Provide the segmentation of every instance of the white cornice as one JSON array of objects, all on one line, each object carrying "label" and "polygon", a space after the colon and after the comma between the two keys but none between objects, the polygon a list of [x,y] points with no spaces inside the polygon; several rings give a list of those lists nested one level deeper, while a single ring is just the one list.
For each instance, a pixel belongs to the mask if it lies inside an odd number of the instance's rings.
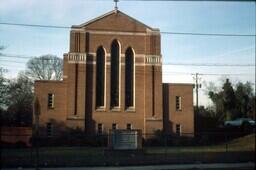
[{"label": "white cornice", "polygon": [[100,35],[122,35],[135,36],[133,35],[139,36],[156,35],[160,35],[160,32],[158,31],[154,31],[140,32],[136,32],[120,31],[115,31],[99,30],[88,30],[81,28],[74,28],[76,29],[72,29],[71,32],[87,33],[91,34]]}]

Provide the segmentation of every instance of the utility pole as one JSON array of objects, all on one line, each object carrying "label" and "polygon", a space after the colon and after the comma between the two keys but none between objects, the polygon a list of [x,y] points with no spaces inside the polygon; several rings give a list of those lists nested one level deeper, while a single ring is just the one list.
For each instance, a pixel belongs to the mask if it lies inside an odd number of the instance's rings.
[{"label": "utility pole", "polygon": [[[198,89],[201,88],[201,84],[199,84],[199,82],[201,78],[198,76],[201,74],[197,73],[196,74],[192,74],[193,76],[193,80],[194,78],[195,83],[194,87],[196,92],[196,104],[195,115],[194,119],[195,125],[197,125],[197,118],[199,110],[198,101]],[[199,131],[198,130],[198,127],[196,126],[195,127],[195,132]]]},{"label": "utility pole", "polygon": [[192,78],[195,80],[195,84],[196,96],[196,108],[197,112],[199,108],[198,105],[198,89],[201,88],[201,83],[200,85],[199,80],[202,78],[199,77],[199,73],[196,73],[194,77]]},{"label": "utility pole", "polygon": [[39,147],[38,149],[39,145],[39,124],[40,108],[40,104],[37,97],[36,99],[35,97],[34,102],[33,111],[35,119],[35,127],[34,131],[35,129],[34,140],[35,140],[33,144],[31,145],[35,145],[36,152],[35,159],[35,170],[39,170]]}]

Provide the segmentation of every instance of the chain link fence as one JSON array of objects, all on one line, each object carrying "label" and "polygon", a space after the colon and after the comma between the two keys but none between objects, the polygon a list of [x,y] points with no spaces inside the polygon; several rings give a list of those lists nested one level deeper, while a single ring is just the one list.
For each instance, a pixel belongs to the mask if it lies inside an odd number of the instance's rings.
[{"label": "chain link fence", "polygon": [[[145,134],[141,133],[141,141],[142,147],[137,150],[113,150],[108,146],[111,135],[107,134],[90,135],[80,134],[58,135],[48,137],[39,135],[38,137],[25,135],[16,139],[26,139],[30,138],[29,144],[23,141],[18,141],[10,143],[1,140],[2,152],[1,150],[2,167],[34,167],[37,169],[40,167],[68,167],[85,166],[128,165],[162,164],[177,163],[192,163],[199,162],[204,163],[211,162],[246,162],[255,160],[254,151],[255,153],[255,130],[250,131],[236,132],[237,131],[211,132],[202,132],[194,134],[182,134],[178,135],[174,134],[166,134],[159,132],[152,134]],[[15,137],[10,135],[10,139]]]}]

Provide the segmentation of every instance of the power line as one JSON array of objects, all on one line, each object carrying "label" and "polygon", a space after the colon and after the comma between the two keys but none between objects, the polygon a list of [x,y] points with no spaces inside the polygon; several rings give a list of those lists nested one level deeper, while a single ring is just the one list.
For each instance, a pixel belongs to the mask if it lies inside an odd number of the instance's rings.
[{"label": "power line", "polygon": [[232,75],[237,76],[245,76],[254,75],[253,73],[249,74],[250,73],[197,73],[181,72],[167,72],[163,71],[163,74],[170,75],[197,75],[195,74],[202,76],[228,76]]},{"label": "power line", "polygon": [[52,28],[63,29],[71,29],[71,27],[65,26],[48,25],[33,24],[16,23],[1,22],[0,25],[4,25],[15,26],[32,27],[48,28]]},{"label": "power line", "polygon": [[18,61],[14,61],[2,59],[0,59],[0,61],[11,63],[25,64],[27,62]]},{"label": "power line", "polygon": [[1,53],[0,59],[1,57],[8,58],[18,58],[25,59],[29,59],[33,58],[33,56],[29,57],[29,56],[18,55],[14,55]]},{"label": "power line", "polygon": [[[255,67],[256,65],[254,64],[236,64],[220,63],[175,63],[171,62],[173,63],[162,63],[163,66],[167,65],[184,66],[188,66],[205,67]],[[8,62],[21,63],[27,63],[24,61],[15,61],[7,59],[2,59],[0,56],[0,61]],[[17,56],[1,56],[4,57],[18,58],[25,59],[30,59],[33,57]],[[38,58],[36,59],[45,60],[53,60],[55,59],[45,58]]]},{"label": "power line", "polygon": [[256,2],[253,0],[119,0],[122,1],[141,1],[156,2],[199,2],[203,1],[208,2],[206,1],[211,2]]},{"label": "power line", "polygon": [[[255,74],[239,73],[236,74],[232,73],[228,73],[224,74],[224,73],[219,74],[213,73],[198,73],[198,75],[205,75],[209,76],[226,75],[226,76],[231,75],[253,75]],[[228,64],[222,64],[218,65],[215,64],[211,66],[220,67],[225,67],[229,66],[234,67],[243,67],[254,66],[255,68],[255,65],[249,64],[232,64],[234,65]],[[173,72],[163,71],[159,71],[167,74],[185,75],[190,75],[195,73],[181,72]],[[25,64],[28,62],[24,61],[17,61],[2,59],[0,56],[0,61],[1,61],[9,63]],[[210,65],[210,63],[201,63],[201,65],[196,65],[199,66],[205,66],[206,64]],[[186,66],[194,66],[194,65],[186,63],[187,64],[183,64]],[[38,58],[36,59],[45,60],[54,60],[52,59],[46,59]],[[183,65],[182,63],[179,63],[179,65]],[[167,65],[171,65],[173,64],[169,64]],[[166,64],[161,64],[164,65]],[[5,66],[7,66],[6,64]],[[10,67],[12,67],[11,65]]]},{"label": "power line", "polygon": [[[172,35],[184,35],[201,36],[217,36],[234,37],[252,37],[256,36],[256,34],[237,34],[229,33],[231,34],[225,33],[206,33],[194,32],[196,33],[190,32],[180,32],[164,31],[160,31],[161,34]],[[32,24],[18,23],[1,22],[0,25],[18,26],[27,27],[33,27],[46,28],[63,29],[71,29],[72,27],[65,26],[49,25]]]},{"label": "power line", "polygon": [[[191,73],[187,72],[174,72],[162,71],[158,71],[156,72],[160,72],[163,74],[161,75],[168,76],[178,76],[182,75],[186,76],[190,76],[193,75],[191,76],[197,75],[195,74],[202,76],[200,77],[207,76],[241,76],[239,77],[244,76],[251,76],[256,74],[250,73],[252,74],[248,73],[195,73],[189,72]],[[24,69],[24,67],[18,66],[14,65],[16,66],[10,65],[5,65],[1,64],[1,67],[4,68],[11,68],[11,69],[15,68],[15,70],[22,69]],[[136,75],[141,74],[145,75],[145,72],[141,71],[136,71]],[[152,73],[147,73],[150,74]]]},{"label": "power line", "polygon": [[192,66],[205,67],[209,67],[207,66],[212,67],[255,67],[256,65],[254,64],[236,64],[220,63],[175,63],[171,62],[173,63],[163,63],[163,65],[170,65],[185,66]]},{"label": "power line", "polygon": [[[28,62],[26,61],[18,61],[14,60],[16,61],[3,59],[0,57],[0,61],[6,62],[13,63],[26,64]],[[37,59],[45,61],[47,60],[48,61],[54,61],[57,59],[45,58],[37,58]]]},{"label": "power line", "polygon": [[[215,73],[198,73],[198,75],[203,76],[251,76],[255,74],[241,73],[219,73],[221,74]],[[182,75],[187,76],[195,75],[197,73],[193,73],[179,72],[167,72],[163,71],[162,74],[166,76],[178,76]],[[9,64],[9,66],[5,65],[1,65],[5,68],[11,67],[13,70],[13,67],[16,69],[16,70],[20,68],[20,69],[24,69],[24,67],[10,66]],[[137,70],[136,74],[141,74],[145,75],[145,73],[141,71],[142,72],[138,72]],[[149,74],[151,74],[150,72]]]},{"label": "power line", "polygon": [[256,36],[256,34],[232,34],[216,33],[200,33],[184,32],[160,32],[160,33],[164,34],[168,34],[172,35],[170,34],[179,35],[185,35],[200,36],[222,36],[231,37],[229,36],[236,37],[249,37]]},{"label": "power line", "polygon": [[[239,76],[254,75],[252,72],[251,74],[245,73],[197,73],[197,74],[201,76],[218,76],[222,75],[224,76],[228,76],[232,75]],[[188,72],[180,72],[164,71],[158,71],[156,72],[160,72],[166,75],[195,75],[196,73]],[[0,59],[0,61],[2,61],[12,63],[25,64],[25,62],[16,61],[4,60]],[[142,71],[136,71],[136,75],[138,73],[145,73]],[[5,65],[3,66],[9,67],[13,67],[13,65]],[[17,67],[16,65],[15,68]],[[22,68],[24,67],[19,67]]]},{"label": "power line", "polygon": [[206,76],[204,75],[209,76],[221,76],[219,75],[228,76],[232,75],[239,76],[254,75],[252,72],[252,74],[244,73],[219,73],[221,74],[215,73],[198,73],[199,75]]},{"label": "power line", "polygon": [[[220,63],[182,63],[168,62],[166,63],[162,63],[163,66],[167,65],[184,66],[194,66],[203,67],[207,66],[214,67],[255,67],[256,65],[254,64],[246,63],[248,64],[238,64]],[[2,53],[0,57],[0,60],[8,62],[17,62],[12,60],[6,59],[1,59],[4,58],[9,58],[26,59],[30,59],[35,58],[43,60],[53,60],[55,59],[47,58],[40,58],[33,56],[15,55],[10,54],[6,54]],[[17,61],[20,63],[22,63],[23,62],[21,61]],[[26,62],[24,61],[23,61],[24,64]]]}]

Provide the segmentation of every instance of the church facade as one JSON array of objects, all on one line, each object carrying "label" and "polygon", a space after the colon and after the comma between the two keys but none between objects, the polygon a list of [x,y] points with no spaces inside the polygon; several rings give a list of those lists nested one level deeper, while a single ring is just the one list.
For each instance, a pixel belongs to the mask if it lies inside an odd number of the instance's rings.
[{"label": "church facade", "polygon": [[144,133],[153,133],[158,130],[163,130],[169,133],[189,134],[193,136],[194,132],[193,89],[193,84],[170,84],[162,83],[162,68],[161,41],[159,29],[152,28],[142,23],[118,10],[114,10],[83,24],[72,26],[70,33],[70,48],[68,53],[64,54],[63,80],[59,81],[51,81],[41,80],[35,82],[35,93],[38,101],[40,114],[39,119],[39,125],[46,129],[46,133],[50,135],[57,133],[59,125],[63,125],[67,127],[83,129],[87,133],[107,133],[112,129],[140,129]]}]

